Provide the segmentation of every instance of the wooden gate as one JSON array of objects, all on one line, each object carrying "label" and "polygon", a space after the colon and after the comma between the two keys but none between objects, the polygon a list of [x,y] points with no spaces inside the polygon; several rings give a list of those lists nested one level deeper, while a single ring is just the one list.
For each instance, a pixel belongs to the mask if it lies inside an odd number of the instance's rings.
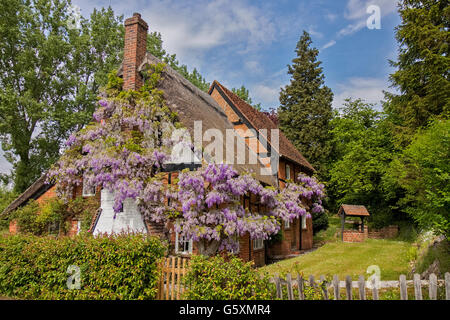
[{"label": "wooden gate", "polygon": [[160,270],[160,277],[158,285],[157,300],[179,300],[181,297],[185,289],[183,279],[187,271],[187,269],[189,258],[175,257],[168,257],[163,259],[159,266]]}]

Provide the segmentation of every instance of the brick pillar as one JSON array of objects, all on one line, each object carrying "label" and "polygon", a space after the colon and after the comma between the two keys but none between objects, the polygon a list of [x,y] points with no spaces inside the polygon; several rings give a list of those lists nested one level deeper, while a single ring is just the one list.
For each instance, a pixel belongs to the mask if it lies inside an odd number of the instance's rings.
[{"label": "brick pillar", "polygon": [[144,59],[146,53],[146,49],[148,25],[141,17],[140,13],[134,13],[131,18],[126,19],[125,24],[125,39],[124,48],[123,71],[123,78],[124,82],[123,87],[124,90],[137,90],[143,85],[143,80],[137,69]]}]

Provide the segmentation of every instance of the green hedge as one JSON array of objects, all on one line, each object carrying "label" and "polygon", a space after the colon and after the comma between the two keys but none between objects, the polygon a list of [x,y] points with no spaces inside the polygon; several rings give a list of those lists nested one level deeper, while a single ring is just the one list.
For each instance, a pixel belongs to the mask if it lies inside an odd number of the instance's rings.
[{"label": "green hedge", "polygon": [[[70,238],[39,237],[28,235],[0,236],[0,295],[29,299],[154,299],[156,292],[156,284],[158,277],[157,265],[158,261],[164,254],[166,249],[159,239],[147,237],[143,235],[122,235],[93,237],[89,235]],[[80,271],[80,289],[68,289],[68,280],[71,274],[67,273],[69,266],[77,266]]]},{"label": "green hedge", "polygon": [[236,257],[231,257],[228,262],[221,256],[216,256],[209,258],[202,256],[193,256],[189,264],[189,268],[185,279],[188,289],[184,294],[184,298],[192,300],[260,300],[275,299],[276,293],[274,284],[270,283],[267,275],[261,276],[252,266],[251,262],[246,263],[242,260]]}]

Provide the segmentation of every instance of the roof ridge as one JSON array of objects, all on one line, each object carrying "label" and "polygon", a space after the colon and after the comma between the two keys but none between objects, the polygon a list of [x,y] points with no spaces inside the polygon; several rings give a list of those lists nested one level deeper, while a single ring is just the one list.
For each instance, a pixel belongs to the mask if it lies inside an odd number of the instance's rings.
[{"label": "roof ridge", "polygon": [[[286,152],[282,152],[282,141],[280,141],[279,146],[277,151],[285,157],[303,166],[308,168],[309,170],[316,171],[313,167],[301,153],[285,135],[281,129],[264,113],[256,109],[252,106],[242,99],[236,94],[227,88],[218,81],[214,80],[210,87],[208,92],[210,95],[215,85],[219,86],[224,93],[239,110],[246,119],[259,133],[261,128],[260,128],[248,117],[247,112],[251,112],[255,115],[263,119],[266,125],[268,121],[272,126],[272,128],[264,128],[268,130],[278,129],[280,134],[279,135],[280,139],[285,141],[284,142],[289,145],[285,147],[289,149],[295,154],[291,155],[286,154]],[[267,142],[271,144],[268,136],[263,135]],[[242,110],[242,104],[240,107],[239,103],[244,104],[247,110]],[[296,156],[300,159],[295,159]]]}]

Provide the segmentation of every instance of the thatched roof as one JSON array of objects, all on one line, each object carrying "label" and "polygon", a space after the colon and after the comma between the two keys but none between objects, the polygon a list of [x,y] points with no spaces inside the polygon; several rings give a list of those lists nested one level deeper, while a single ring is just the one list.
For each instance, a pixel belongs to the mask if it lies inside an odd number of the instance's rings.
[{"label": "thatched roof", "polygon": [[6,208],[4,210],[0,215],[1,216],[5,215],[15,210],[24,204],[30,199],[36,199],[40,197],[44,193],[54,185],[52,184],[45,184],[46,178],[45,174],[38,179],[28,188],[16,199]]},{"label": "thatched roof", "polygon": [[[203,133],[209,129],[218,129],[222,134],[225,139],[227,129],[234,130],[234,126],[228,119],[222,109],[212,97],[207,93],[202,91],[169,66],[166,66],[162,74],[162,78],[159,83],[158,87],[164,91],[164,97],[169,108],[173,111],[177,112],[181,123],[189,130],[192,138],[194,138],[194,121],[201,121]],[[260,173],[265,166],[258,160],[257,164],[246,163],[238,165],[237,156],[238,151],[235,144],[233,167],[240,173],[247,171],[252,171],[255,175],[256,179],[266,184],[276,186],[277,181],[275,176],[262,175]],[[163,62],[148,52],[140,66],[140,72],[149,64],[157,64]],[[254,152],[244,143],[245,147],[245,151],[247,155]],[[203,141],[203,148],[212,142],[210,141]],[[122,66],[117,73],[120,77],[122,74]],[[226,151],[224,147],[223,154],[225,164]],[[225,141],[220,141],[222,145],[225,146]],[[248,163],[248,156],[246,160]]]}]

